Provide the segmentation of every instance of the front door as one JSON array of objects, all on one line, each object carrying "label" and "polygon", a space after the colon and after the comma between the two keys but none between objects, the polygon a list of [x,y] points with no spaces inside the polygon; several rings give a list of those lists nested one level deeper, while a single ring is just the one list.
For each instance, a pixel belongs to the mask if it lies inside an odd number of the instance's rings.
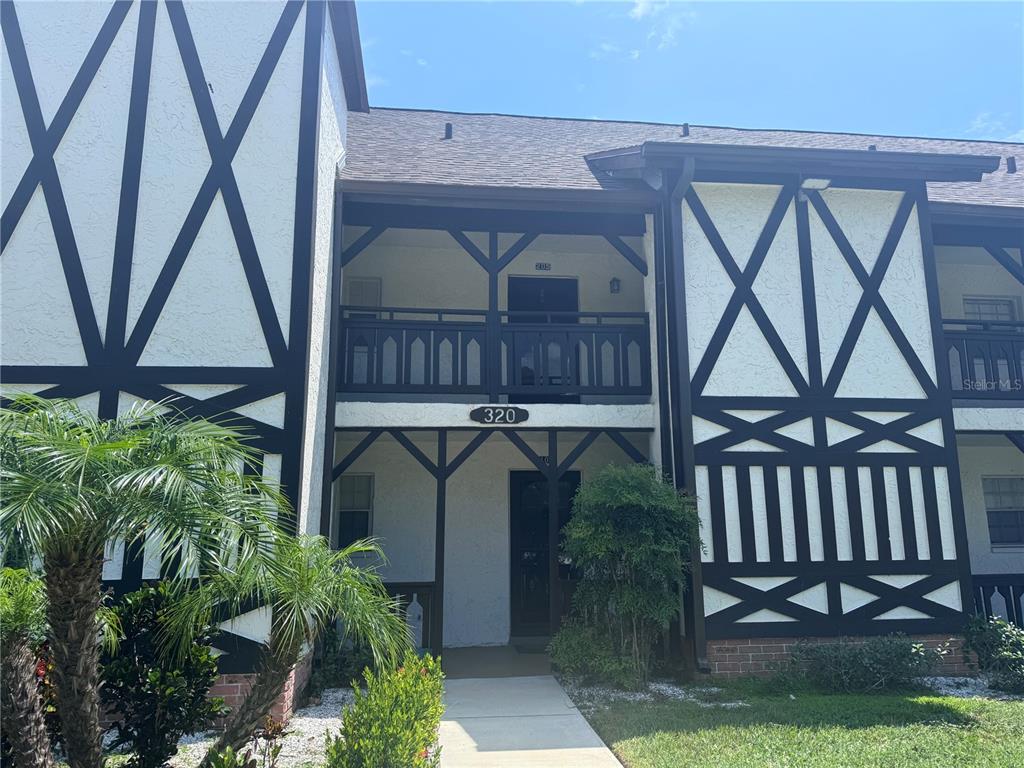
[{"label": "front door", "polygon": [[514,314],[510,318],[510,322],[544,323],[550,322],[560,323],[571,322],[570,318],[556,316],[549,318],[547,313],[578,313],[578,281],[574,278],[532,277],[510,276],[508,280],[507,309]]},{"label": "front door", "polygon": [[[548,485],[545,476],[539,472],[515,471],[510,475],[511,571],[511,634],[516,637],[546,636],[550,634],[550,588],[548,533]],[[568,471],[559,481],[558,517],[560,529],[569,520],[573,498],[580,483],[580,473]],[[558,577],[563,581],[563,595],[570,593],[568,581],[570,577],[568,565],[560,565]]]},{"label": "front door", "polygon": [[[563,334],[547,334],[537,327],[552,324],[562,325],[576,323],[579,309],[578,282],[575,278],[509,276],[507,305],[510,324],[528,324],[532,328],[514,334],[513,349],[514,382],[521,386],[531,387],[539,385],[568,386],[572,374],[567,368],[567,337]],[[509,397],[509,402],[527,403],[534,402],[579,402],[578,396],[565,394],[563,389],[563,394],[517,394]]]}]

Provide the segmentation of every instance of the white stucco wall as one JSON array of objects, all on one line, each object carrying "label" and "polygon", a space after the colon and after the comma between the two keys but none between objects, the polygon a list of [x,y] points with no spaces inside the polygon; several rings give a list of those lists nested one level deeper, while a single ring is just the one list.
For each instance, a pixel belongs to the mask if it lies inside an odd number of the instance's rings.
[{"label": "white stucco wall", "polygon": [[[535,469],[507,439],[494,434],[456,472],[447,485],[446,561],[444,607],[444,644],[450,647],[508,643],[510,628],[510,606],[509,471]],[[436,482],[408,452],[388,435],[379,438],[349,469],[349,473],[373,473],[374,481],[373,535],[380,538],[389,562],[381,571],[386,581],[433,581]],[[622,450],[603,435],[583,455],[574,468],[580,469],[584,478],[606,464],[628,461]],[[337,439],[336,455],[345,456],[363,435],[343,432]],[[450,460],[464,447],[473,434],[449,433],[448,455]],[[411,434],[415,443],[432,459],[436,457],[436,438]],[[585,433],[563,433],[559,439],[559,452],[564,457]],[[523,434],[539,456],[547,453],[546,437]],[[634,439],[641,450],[646,449],[646,434]]]},{"label": "white stucco wall", "polygon": [[[417,403],[346,402],[337,404],[335,426],[343,428],[368,427],[475,427],[469,416],[473,409],[487,404],[432,403],[428,405]],[[651,429],[657,422],[657,411],[652,404],[627,405],[623,404],[610,405],[550,404],[531,404],[527,406],[529,418],[524,427],[570,428]]]},{"label": "white stucco wall", "polygon": [[[210,170],[212,155],[202,128],[166,3],[132,4],[54,155],[99,335],[108,344],[108,303],[123,299],[127,306],[126,336],[130,338]],[[230,164],[271,302],[268,310],[289,343],[302,82],[308,8],[301,6],[247,128],[240,132],[239,109],[279,24],[295,6],[282,0],[185,0],[183,7],[216,119],[214,149],[222,136],[241,137]],[[137,364],[142,367],[271,369],[273,364],[235,239],[244,224],[230,221],[223,191],[217,191],[193,241],[181,237],[187,254]],[[106,360],[87,361],[42,190],[37,187],[0,260],[0,338],[4,365],[101,366]],[[310,335],[297,341],[309,352],[309,391],[289,391],[289,408],[305,409],[299,519],[308,530],[318,530],[326,400],[324,363],[334,182],[344,154],[346,107],[335,43],[327,24],[321,42],[316,205]],[[113,4],[20,0],[14,5],[45,122],[50,124],[109,13]],[[116,236],[121,211],[122,170],[134,147],[125,145],[142,8],[155,9],[151,74],[148,87],[133,254],[126,295],[110,296]],[[6,43],[0,66],[0,130],[2,134],[1,203],[5,210],[33,155]],[[261,380],[280,382],[280,390],[234,410],[274,430],[283,428],[290,371],[282,364],[271,376],[260,370]],[[208,383],[195,374],[158,382],[172,391],[204,401],[248,383],[244,374],[220,373]],[[137,374],[130,369],[118,384],[117,407],[123,411],[137,398]],[[267,478],[278,483],[285,457],[275,452],[263,457]],[[105,576],[120,577],[122,548],[111,545]],[[100,400],[97,392],[87,392],[76,399],[95,413]],[[41,390],[57,382],[44,380],[4,390]],[[147,563],[143,574],[153,576],[155,564]]]},{"label": "white stucco wall", "polygon": [[[935,246],[935,252],[942,317],[952,319],[964,317],[963,300],[964,296],[1012,298],[1016,304],[1018,320],[1024,319],[1024,287],[1018,282],[983,248],[960,246]],[[1020,260],[1020,249],[1005,249],[1019,264]]]},{"label": "white stucco wall", "polygon": [[953,410],[955,428],[959,431],[990,431],[994,432],[1011,431],[1024,431],[1024,407],[986,407],[968,406],[962,407],[956,406]]},{"label": "white stucco wall", "polygon": [[[862,432],[837,420],[851,407],[868,420],[883,424],[907,414],[884,411],[886,400],[926,401],[926,390],[913,373],[911,362],[917,363],[931,386],[937,378],[922,240],[916,207],[912,208],[879,288],[881,295],[917,359],[906,360],[874,307],[852,345],[852,353],[838,381],[832,409],[819,435],[814,428],[814,413],[798,395],[798,386],[811,385],[812,341],[818,345],[824,381],[830,377],[864,290],[813,205],[807,207],[812,274],[802,275],[797,236],[796,200],[789,202],[752,288],[799,376],[795,385],[748,307],[742,307],[701,392],[695,392],[694,440],[698,456],[697,492],[708,577],[719,581],[705,587],[705,613],[710,616],[742,600],[725,591],[731,563],[773,563],[778,575],[757,580],[735,577],[730,579],[765,591],[826,565],[832,547],[839,562],[852,562],[861,548],[866,562],[878,561],[887,541],[894,561],[903,561],[914,544],[922,560],[920,579],[931,570],[928,562],[958,558],[948,466],[934,466],[934,488],[924,487],[933,456],[914,466],[914,450],[885,439],[845,452],[836,446]],[[735,287],[688,203],[683,205],[683,227],[691,376],[700,369]],[[780,186],[698,183],[693,186],[739,271],[746,268],[780,190]],[[902,192],[832,187],[820,193],[867,274],[873,271],[903,198]],[[734,428],[726,415],[754,424],[781,414],[791,418],[774,433],[812,449],[783,448],[740,436],[725,444]],[[824,615],[832,612],[823,580],[788,599]],[[856,542],[847,498],[846,467],[854,467],[859,481],[861,540]],[[931,417],[909,434],[940,447],[953,441],[939,418]],[[721,468],[724,531],[715,531],[711,510],[711,465]],[[776,496],[781,527],[781,557],[774,561],[770,550],[767,507]],[[956,579],[925,596],[936,603],[959,611],[962,602]],[[813,278],[817,325],[807,328],[801,277]],[[737,622],[793,622],[782,610],[759,609]],[[929,617],[904,605],[878,616],[876,621]],[[925,503],[934,490],[937,547],[931,546]],[[704,396],[744,398],[723,416]],[[908,498],[900,499],[897,467],[908,460]],[[905,584],[879,561],[876,579],[902,588]],[[797,527],[807,529],[809,562],[799,561]],[[857,608],[852,585],[843,584],[841,613]],[[826,467],[807,466],[819,450],[832,452]],[[751,511],[742,511],[741,481],[750,483]],[[745,541],[741,517],[749,513],[753,541]],[[886,504],[880,522],[875,520],[875,496]],[[911,520],[910,541],[904,541],[903,516]],[[878,487],[873,489],[871,466],[879,467]],[[818,493],[829,488],[832,502],[827,505]],[[713,439],[721,445],[716,451],[704,446]],[[864,400],[878,402],[876,410],[863,406]],[[760,406],[755,398],[773,398]],[[855,397],[861,406],[846,404]]]},{"label": "white stucco wall", "polygon": [[309,356],[303,446],[300,529],[312,534],[319,533],[323,480],[323,467],[328,402],[334,400],[334,393],[327,391],[329,368],[330,308],[332,281],[342,279],[331,274],[334,220],[335,185],[338,173],[344,164],[347,110],[336,46],[331,25],[326,24],[321,61],[317,184],[317,208],[310,316]]},{"label": "white stucco wall", "polygon": [[[486,309],[488,301],[488,276],[478,263],[445,231],[389,229],[346,266],[344,277],[381,277],[381,301],[383,306],[436,308]],[[644,311],[643,276],[602,238],[593,236],[542,235],[510,263],[499,277],[499,309],[506,309],[508,276],[578,277],[580,311]],[[466,234],[486,255],[489,251],[487,234],[470,232]],[[499,252],[503,252],[515,243],[519,235],[503,233],[499,237]],[[361,227],[345,227],[345,242],[348,246],[366,230]],[[639,255],[644,253],[643,240],[637,237],[624,239]],[[609,280],[617,276],[622,282],[621,293],[610,294]],[[539,262],[551,264],[551,271],[537,271],[535,265]],[[343,303],[348,303],[348,292],[343,291]]]},{"label": "white stucco wall", "polygon": [[993,546],[990,540],[983,491],[982,478],[987,477],[1024,477],[1024,454],[1001,435],[962,435],[957,437],[960,471],[964,500],[968,542],[972,572],[978,574],[1024,573],[1024,547]]}]

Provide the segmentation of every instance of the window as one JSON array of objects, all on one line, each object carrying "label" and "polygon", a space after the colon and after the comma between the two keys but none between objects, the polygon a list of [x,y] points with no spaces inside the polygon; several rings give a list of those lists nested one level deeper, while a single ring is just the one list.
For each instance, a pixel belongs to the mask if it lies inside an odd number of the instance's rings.
[{"label": "window", "polygon": [[338,497],[338,512],[337,543],[338,549],[347,546],[355,541],[370,536],[372,531],[373,475],[344,474],[339,478]]},{"label": "window", "polygon": [[982,480],[991,543],[995,546],[1006,545],[1024,545],[1024,477],[995,477]]},{"label": "window", "polygon": [[963,298],[965,319],[978,322],[995,321],[1007,321],[1012,322],[1017,320],[1017,302],[1011,297],[996,297],[977,296]]},{"label": "window", "polygon": [[[358,307],[381,307],[381,295],[382,283],[380,278],[374,277],[352,277],[343,281],[348,297],[347,305]],[[376,313],[366,313],[367,316],[374,317]]]}]

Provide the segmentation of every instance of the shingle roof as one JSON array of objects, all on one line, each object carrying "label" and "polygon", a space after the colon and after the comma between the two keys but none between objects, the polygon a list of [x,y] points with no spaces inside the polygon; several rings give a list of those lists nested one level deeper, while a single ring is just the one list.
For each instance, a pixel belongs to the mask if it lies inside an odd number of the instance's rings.
[{"label": "shingle roof", "polygon": [[[487,187],[583,190],[600,190],[619,185],[597,178],[584,158],[591,153],[638,145],[648,141],[832,149],[865,149],[874,144],[879,151],[927,152],[945,154],[1000,155],[1000,168],[977,182],[929,182],[929,198],[936,202],[1024,208],[1024,144],[1018,143],[776,130],[761,130],[689,125],[689,137],[683,137],[681,125],[373,108],[368,112],[348,114],[349,150],[342,178],[357,181]],[[1007,174],[1007,156],[1015,156],[1021,171]],[[442,140],[446,121],[453,123],[453,139]]]}]

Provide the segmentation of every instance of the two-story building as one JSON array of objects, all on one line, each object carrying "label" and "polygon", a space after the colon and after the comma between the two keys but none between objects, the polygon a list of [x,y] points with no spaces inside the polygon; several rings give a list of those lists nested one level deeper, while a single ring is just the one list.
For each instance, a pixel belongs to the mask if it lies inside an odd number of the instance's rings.
[{"label": "two-story building", "polygon": [[339,542],[370,533],[383,537],[392,556],[387,577],[429,604],[431,645],[502,644],[549,633],[567,609],[573,573],[558,553],[559,528],[568,516],[574,486],[608,462],[652,461],[697,497],[704,543],[680,632],[698,660],[742,639],[894,632],[925,635],[954,631],[975,603],[1020,620],[1024,558],[1024,348],[1021,302],[1024,297],[1024,181],[1015,168],[1021,145],[889,137],[373,109],[350,117],[351,150],[340,184],[344,226],[334,371],[337,394],[333,501],[321,529]]},{"label": "two-story building", "polygon": [[[569,606],[574,576],[558,545],[576,486],[611,462],[653,462],[696,497],[704,541],[672,640],[688,657],[722,672],[757,669],[758,660],[724,660],[738,640],[904,632],[919,636],[953,633],[976,608],[1022,620],[1024,577],[1024,182],[1021,144],[368,108],[353,7],[346,2],[163,3],[3,2],[2,373],[4,389],[75,398],[108,417],[136,399],[174,398],[187,413],[234,418],[254,433],[267,477],[282,482],[304,531],[324,533],[338,546],[369,534],[380,539],[390,559],[382,571],[393,592],[423,608],[422,645],[434,647],[518,644],[549,636]],[[245,672],[270,617],[258,610],[224,626],[222,671]],[[158,574],[159,564],[112,541],[105,576],[118,591]]]}]

